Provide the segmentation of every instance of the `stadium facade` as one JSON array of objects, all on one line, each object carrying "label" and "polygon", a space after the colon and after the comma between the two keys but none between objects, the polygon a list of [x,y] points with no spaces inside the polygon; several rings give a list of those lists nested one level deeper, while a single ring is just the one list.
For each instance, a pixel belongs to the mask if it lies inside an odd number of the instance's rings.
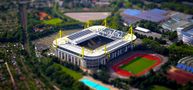
[{"label": "stadium facade", "polygon": [[193,45],[193,24],[188,27],[184,28],[179,28],[177,29],[178,39],[183,41],[185,43],[191,45]]},{"label": "stadium facade", "polygon": [[[85,68],[87,68],[92,69],[97,68],[101,65],[104,65],[111,61],[115,58],[127,52],[132,49],[133,46],[131,42],[136,39],[136,36],[134,35],[124,33],[124,32],[109,28],[102,26],[93,26],[88,28],[87,28],[75,33],[68,35],[64,37],[59,38],[53,41],[53,45],[55,48],[56,46],[55,55],[63,61]],[[128,36],[128,38],[125,38],[125,36]]]}]

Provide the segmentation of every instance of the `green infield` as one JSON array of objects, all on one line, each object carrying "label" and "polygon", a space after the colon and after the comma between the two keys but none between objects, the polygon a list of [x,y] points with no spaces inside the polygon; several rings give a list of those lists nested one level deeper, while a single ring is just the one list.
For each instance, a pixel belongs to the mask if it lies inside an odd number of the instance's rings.
[{"label": "green infield", "polygon": [[152,66],[152,65],[156,63],[156,60],[150,60],[146,58],[138,57],[135,58],[135,59],[129,62],[128,63],[121,66],[120,67],[121,69],[126,70],[134,74],[137,74]]},{"label": "green infield", "polygon": [[57,25],[62,23],[63,21],[59,18],[54,18],[49,20],[45,20],[41,23],[45,24],[50,25]]}]

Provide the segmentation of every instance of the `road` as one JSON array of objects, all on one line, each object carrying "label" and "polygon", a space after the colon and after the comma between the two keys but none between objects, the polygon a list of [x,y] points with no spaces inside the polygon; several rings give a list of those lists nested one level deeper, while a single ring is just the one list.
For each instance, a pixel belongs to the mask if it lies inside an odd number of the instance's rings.
[{"label": "road", "polygon": [[11,79],[13,86],[14,90],[18,90],[17,89],[15,82],[15,81],[11,72],[9,66],[7,62],[5,62],[6,67]]}]

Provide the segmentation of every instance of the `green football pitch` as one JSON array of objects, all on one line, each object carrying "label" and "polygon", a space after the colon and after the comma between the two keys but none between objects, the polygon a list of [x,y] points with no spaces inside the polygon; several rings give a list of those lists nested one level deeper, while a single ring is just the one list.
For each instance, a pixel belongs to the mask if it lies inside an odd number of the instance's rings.
[{"label": "green football pitch", "polygon": [[146,58],[138,57],[135,58],[135,59],[129,62],[128,63],[121,66],[120,67],[121,69],[126,70],[134,74],[137,74],[143,71],[147,68],[151,67],[152,65],[156,63],[156,60],[150,60]]}]

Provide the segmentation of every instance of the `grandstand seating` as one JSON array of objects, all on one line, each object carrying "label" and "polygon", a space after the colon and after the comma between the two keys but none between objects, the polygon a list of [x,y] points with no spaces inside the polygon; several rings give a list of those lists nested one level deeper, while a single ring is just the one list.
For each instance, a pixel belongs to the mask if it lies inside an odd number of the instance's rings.
[{"label": "grandstand seating", "polygon": [[103,31],[99,32],[99,34],[106,37],[117,38],[121,38],[125,35],[124,34],[123,32],[111,29],[104,29]]},{"label": "grandstand seating", "polygon": [[181,63],[178,63],[176,67],[182,69],[186,71],[191,72],[193,73],[193,67],[191,66],[186,65]]},{"label": "grandstand seating", "polygon": [[109,47],[107,47],[107,50],[110,50],[115,47],[123,43],[125,43],[125,41],[120,41],[122,42],[119,42]]},{"label": "grandstand seating", "polygon": [[79,32],[69,36],[68,38],[72,40],[73,40],[82,36],[92,33],[93,32],[89,30],[86,30]]},{"label": "grandstand seating", "polygon": [[104,36],[99,35],[83,42],[79,43],[78,45],[86,47],[89,49],[95,49],[101,46],[109,43],[113,41],[112,39],[104,37]]}]

